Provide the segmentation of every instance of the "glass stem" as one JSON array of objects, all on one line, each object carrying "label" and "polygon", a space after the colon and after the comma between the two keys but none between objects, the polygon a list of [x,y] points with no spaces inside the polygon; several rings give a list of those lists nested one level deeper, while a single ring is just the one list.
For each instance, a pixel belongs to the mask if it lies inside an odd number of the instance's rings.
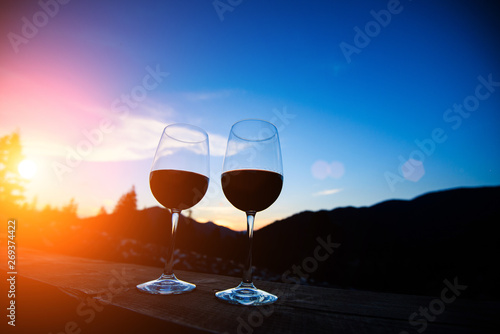
[{"label": "glass stem", "polygon": [[246,211],[247,219],[247,224],[248,246],[248,254],[247,259],[243,273],[243,277],[242,279],[243,283],[252,283],[252,251],[253,237],[254,221],[256,212],[254,211],[248,211],[247,213]]},{"label": "glass stem", "polygon": [[164,275],[173,276],[174,249],[175,243],[175,239],[176,231],[178,223],[180,211],[171,209],[172,216],[171,219],[172,224],[171,225],[171,239],[167,249],[167,254],[165,266],[164,271]]}]

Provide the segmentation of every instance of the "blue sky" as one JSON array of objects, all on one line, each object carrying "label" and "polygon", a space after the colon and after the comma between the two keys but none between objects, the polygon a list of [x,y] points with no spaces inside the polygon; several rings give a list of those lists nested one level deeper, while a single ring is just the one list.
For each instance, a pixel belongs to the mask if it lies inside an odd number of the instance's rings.
[{"label": "blue sky", "polygon": [[[205,200],[193,208],[193,216],[201,221],[211,220],[240,230],[245,228],[243,214],[232,207],[222,194],[219,181],[225,144],[232,123],[245,118],[258,118],[271,121],[278,127],[281,139],[285,181],[281,196],[275,204],[257,216],[256,227],[304,210],[332,209],[341,206],[366,206],[391,198],[411,198],[430,191],[465,186],[499,185],[500,179],[499,141],[500,76],[497,5],[492,1],[271,1],[206,1],[153,1],[135,2],[89,1],[54,5],[55,1],[42,1],[53,15],[43,14],[43,8],[36,0],[22,6],[13,4],[2,13],[0,68],[0,135],[20,131],[27,157],[36,162],[39,170],[28,186],[28,200],[37,195],[39,205],[62,205],[75,198],[82,216],[95,214],[102,204],[110,211],[120,196],[135,185],[140,208],[157,205],[149,190],[148,175],[156,145],[165,125],[180,122],[198,125],[209,133],[212,147],[211,184]],[[84,152],[66,170],[68,152]],[[38,29],[26,38],[26,19]],[[357,51],[346,55],[340,45],[348,45]],[[454,105],[465,105],[470,111],[454,112]],[[427,143],[420,148],[415,142]]]}]

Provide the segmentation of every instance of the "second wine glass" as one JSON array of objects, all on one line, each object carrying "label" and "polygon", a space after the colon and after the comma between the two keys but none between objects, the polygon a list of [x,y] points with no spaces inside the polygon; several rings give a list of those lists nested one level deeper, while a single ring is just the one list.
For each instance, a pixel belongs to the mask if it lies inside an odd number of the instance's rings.
[{"label": "second wine glass", "polygon": [[256,213],[266,209],[275,202],[281,191],[283,183],[283,176],[280,144],[277,130],[274,125],[266,121],[249,119],[235,123],[232,127],[228,141],[223,166],[223,172],[221,178],[221,182],[224,194],[232,205],[245,212],[247,217],[248,252],[241,284],[234,288],[217,292],[216,297],[229,303],[245,305],[265,305],[275,302],[279,297],[256,288],[252,281],[252,249],[254,222]]},{"label": "second wine glass", "polygon": [[208,136],[204,130],[188,124],[172,124],[165,128],[162,135],[153,161],[153,165],[150,174],[150,187],[155,199],[171,211],[171,238],[168,247],[164,272],[158,279],[137,285],[138,290],[153,294],[179,294],[193,290],[195,285],[178,279],[174,274],[173,269],[175,236],[178,222],[181,211],[190,208],[199,202],[206,193],[209,182],[209,145]]}]

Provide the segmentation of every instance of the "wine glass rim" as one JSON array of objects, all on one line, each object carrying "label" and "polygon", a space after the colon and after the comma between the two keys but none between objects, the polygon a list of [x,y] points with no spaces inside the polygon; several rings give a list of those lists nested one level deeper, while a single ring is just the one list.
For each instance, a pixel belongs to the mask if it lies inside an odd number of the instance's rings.
[{"label": "wine glass rim", "polygon": [[[276,136],[277,136],[278,132],[276,126],[272,123],[268,121],[260,119],[243,119],[233,124],[231,128],[231,133],[232,131],[233,135],[242,140],[248,141],[259,142],[268,140]],[[273,130],[273,132],[270,136],[260,139],[255,139],[245,138],[239,135],[234,131],[234,127],[239,124],[243,122],[249,122],[247,121],[261,122],[270,125]]]},{"label": "wine glass rim", "polygon": [[[164,128],[163,133],[167,136],[177,141],[185,143],[189,143],[193,144],[200,143],[208,140],[208,135],[205,130],[197,126],[185,123],[174,123],[168,125]],[[203,135],[204,138],[200,140],[186,140],[178,138],[170,134],[169,134],[167,130],[172,128],[175,127],[184,127],[189,128],[198,132]]]}]

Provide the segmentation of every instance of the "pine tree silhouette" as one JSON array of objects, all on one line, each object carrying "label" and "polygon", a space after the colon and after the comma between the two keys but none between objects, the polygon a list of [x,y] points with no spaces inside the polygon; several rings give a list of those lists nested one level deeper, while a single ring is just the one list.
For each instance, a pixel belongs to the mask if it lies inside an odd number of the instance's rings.
[{"label": "pine tree silhouette", "polygon": [[115,207],[113,211],[113,213],[117,214],[121,214],[132,213],[137,211],[137,195],[135,190],[135,186],[132,186],[131,190],[127,193],[121,196]]}]

